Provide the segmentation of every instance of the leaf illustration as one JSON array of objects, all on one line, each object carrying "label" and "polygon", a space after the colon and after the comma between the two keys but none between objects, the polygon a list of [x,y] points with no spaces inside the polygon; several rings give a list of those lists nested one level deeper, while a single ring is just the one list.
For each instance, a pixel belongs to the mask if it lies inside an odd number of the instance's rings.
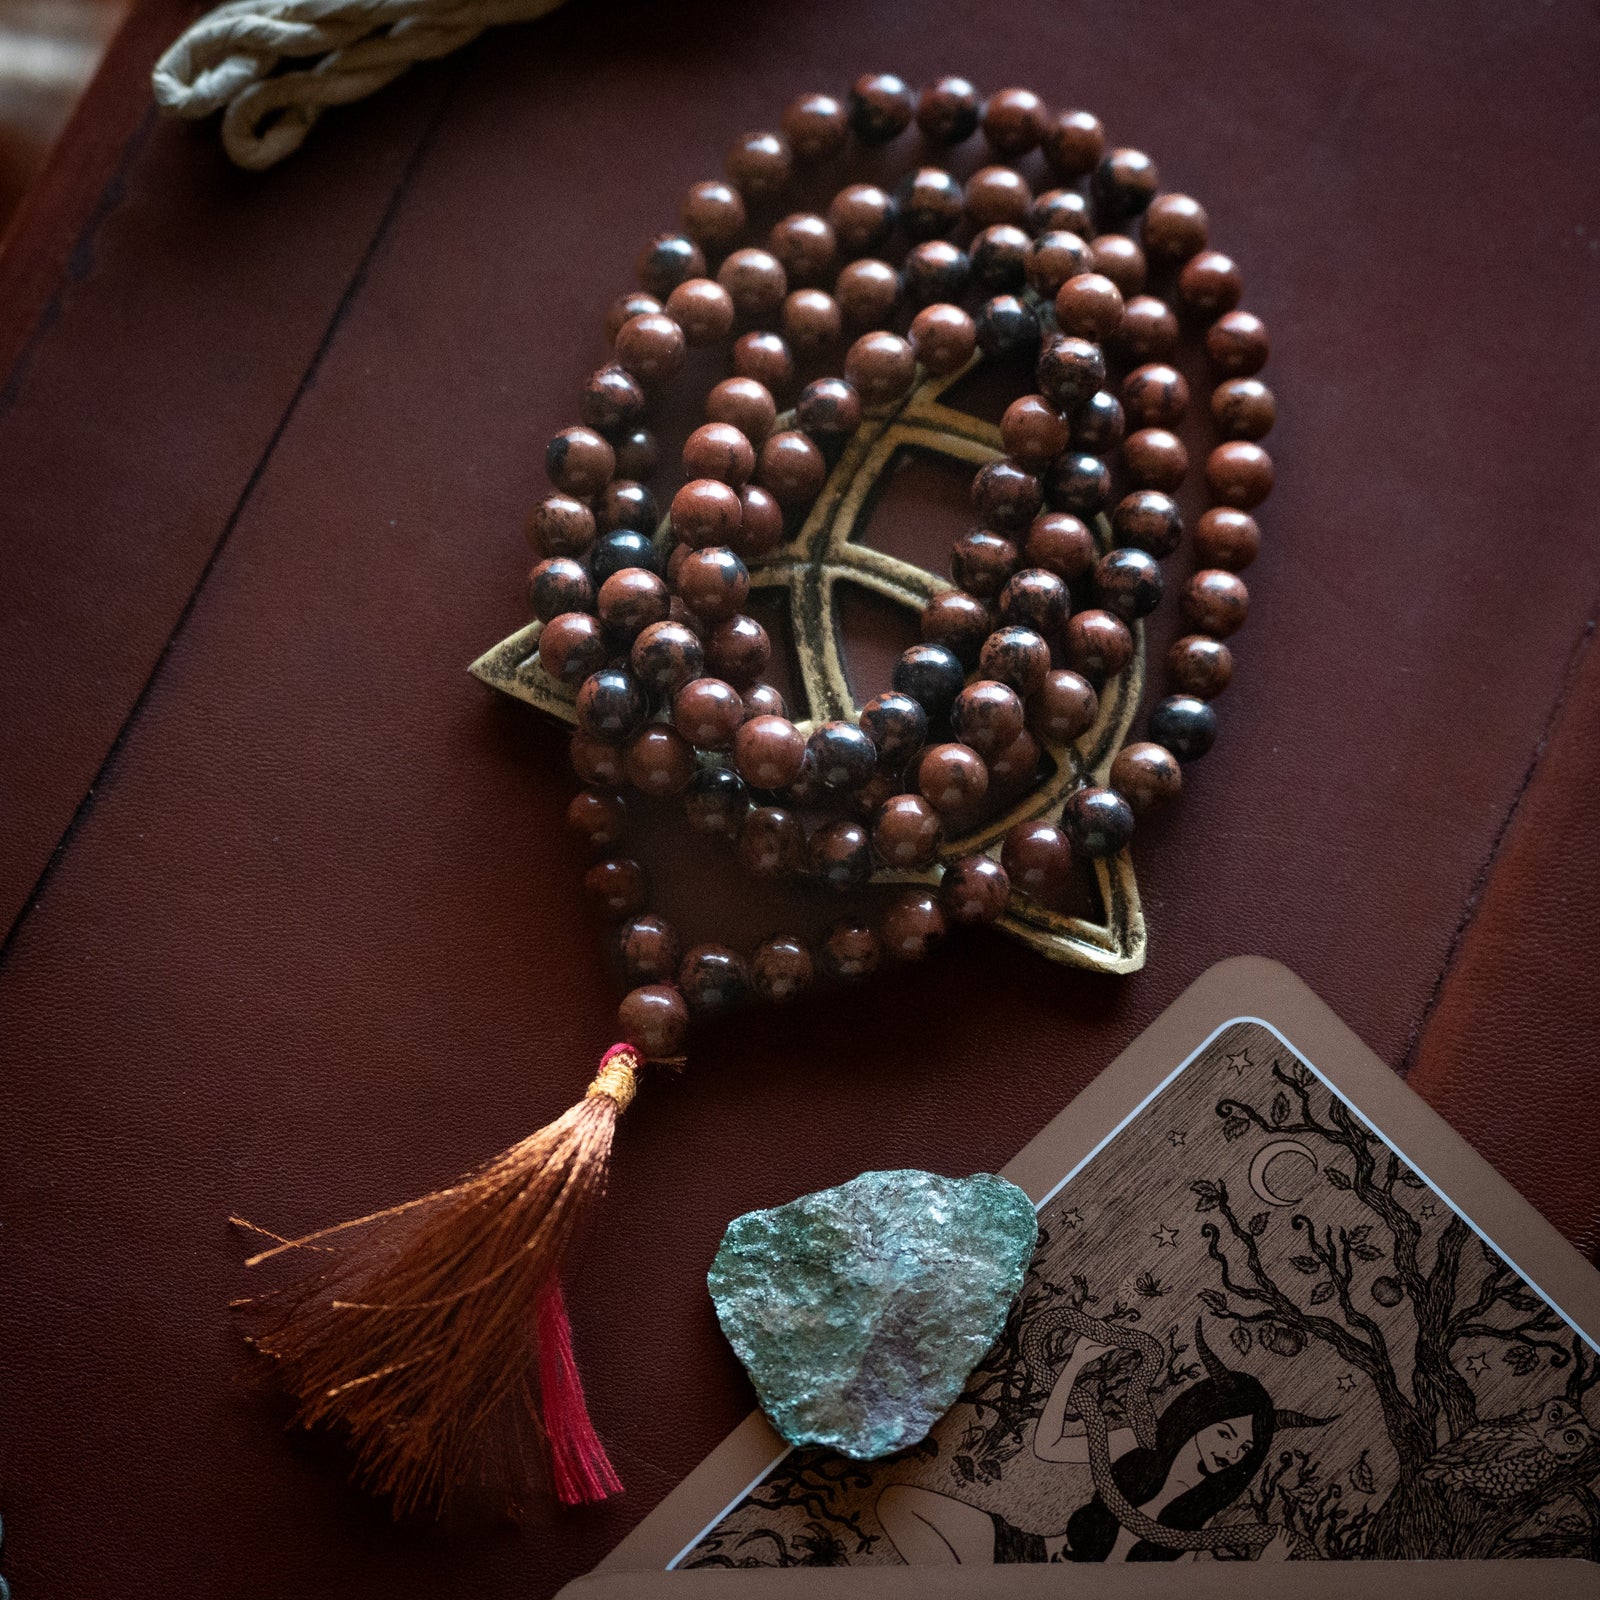
[{"label": "leaf illustration", "polygon": [[1287,1120],[1290,1110],[1290,1104],[1286,1094],[1280,1090],[1273,1099],[1270,1109],[1271,1120],[1274,1126],[1280,1126]]},{"label": "leaf illustration", "polygon": [[1222,1198],[1221,1185],[1205,1180],[1198,1180],[1190,1184],[1190,1191],[1197,1196],[1195,1211],[1203,1212],[1215,1209],[1220,1205]]},{"label": "leaf illustration", "polygon": [[1249,1231],[1252,1236],[1259,1237],[1265,1232],[1270,1220],[1270,1214],[1266,1212],[1260,1212],[1251,1217],[1249,1224]]},{"label": "leaf illustration", "polygon": [[1241,1355],[1248,1353],[1252,1345],[1252,1338],[1249,1328],[1242,1324],[1235,1324],[1230,1334],[1230,1342]]},{"label": "leaf illustration", "polygon": [[1226,1297],[1220,1292],[1212,1289],[1205,1289],[1200,1291],[1198,1297],[1205,1306],[1218,1316],[1227,1314],[1229,1307]]},{"label": "leaf illustration", "polygon": [[1224,1139],[1230,1142],[1236,1140],[1249,1131],[1251,1124],[1249,1120],[1241,1116],[1228,1117],[1223,1126]]},{"label": "leaf illustration", "polygon": [[1322,1304],[1332,1297],[1335,1292],[1333,1282],[1325,1280],[1314,1287],[1310,1296],[1310,1304],[1315,1305]]},{"label": "leaf illustration", "polygon": [[1369,1262],[1382,1259],[1384,1252],[1379,1248],[1370,1244],[1362,1243],[1360,1244],[1352,1244],[1351,1253],[1360,1260]]},{"label": "leaf illustration", "polygon": [[1366,1242],[1371,1232],[1371,1224],[1361,1224],[1348,1230],[1347,1236],[1349,1241],[1352,1245]]},{"label": "leaf illustration", "polygon": [[1353,1182],[1350,1176],[1340,1168],[1334,1167],[1324,1168],[1324,1175],[1328,1183],[1336,1188],[1349,1191],[1353,1186]]},{"label": "leaf illustration", "polygon": [[1319,1272],[1323,1265],[1318,1258],[1308,1255],[1297,1255],[1291,1258],[1291,1263],[1299,1272],[1309,1275]]},{"label": "leaf illustration", "polygon": [[1376,1492],[1376,1482],[1368,1459],[1369,1451],[1363,1448],[1358,1459],[1350,1469],[1349,1475],[1352,1486],[1362,1493],[1371,1494]]}]

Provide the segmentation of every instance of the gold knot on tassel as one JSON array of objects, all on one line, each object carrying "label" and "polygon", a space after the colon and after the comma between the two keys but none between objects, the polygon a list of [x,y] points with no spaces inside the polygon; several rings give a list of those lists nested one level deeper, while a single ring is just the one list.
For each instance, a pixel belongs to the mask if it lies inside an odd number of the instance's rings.
[{"label": "gold knot on tassel", "polygon": [[643,1063],[638,1054],[628,1045],[618,1045],[607,1051],[594,1079],[587,1088],[585,1098],[607,1097],[615,1103],[618,1113],[626,1110],[636,1096],[639,1076]]}]

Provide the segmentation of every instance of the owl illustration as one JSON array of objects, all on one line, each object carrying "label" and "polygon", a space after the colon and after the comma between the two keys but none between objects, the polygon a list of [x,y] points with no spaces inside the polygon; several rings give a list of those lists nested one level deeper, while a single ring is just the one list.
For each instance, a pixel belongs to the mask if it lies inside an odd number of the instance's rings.
[{"label": "owl illustration", "polygon": [[1422,1479],[1466,1490],[1492,1502],[1503,1502],[1540,1489],[1568,1461],[1580,1455],[1596,1441],[1596,1431],[1573,1403],[1557,1397],[1509,1416],[1481,1423],[1442,1447],[1421,1471]]}]

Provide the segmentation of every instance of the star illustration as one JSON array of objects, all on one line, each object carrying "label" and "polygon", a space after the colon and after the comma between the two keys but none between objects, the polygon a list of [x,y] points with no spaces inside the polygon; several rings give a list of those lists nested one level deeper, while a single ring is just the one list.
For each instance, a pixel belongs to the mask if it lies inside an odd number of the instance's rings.
[{"label": "star illustration", "polygon": [[1356,1379],[1348,1372],[1335,1379],[1336,1387],[1340,1393],[1349,1393],[1356,1387]]},{"label": "star illustration", "polygon": [[1225,1058],[1225,1063],[1228,1069],[1236,1076],[1242,1076],[1251,1063],[1248,1049],[1240,1052],[1228,1054]]},{"label": "star illustration", "polygon": [[1178,1236],[1178,1231],[1163,1225],[1158,1225],[1158,1230],[1150,1236],[1157,1242],[1158,1248],[1176,1247]]},{"label": "star illustration", "polygon": [[1432,1219],[1438,1215],[1438,1207],[1432,1199],[1423,1201],[1420,1207],[1420,1215],[1426,1219]]},{"label": "star illustration", "polygon": [[1487,1356],[1480,1352],[1475,1352],[1466,1358],[1465,1365],[1467,1371],[1476,1377],[1488,1371],[1489,1364]]},{"label": "star illustration", "polygon": [[1064,1227],[1070,1230],[1075,1230],[1083,1224],[1084,1219],[1080,1209],[1074,1208],[1061,1216],[1061,1222]]},{"label": "star illustration", "polygon": [[1186,1144],[1186,1135],[1183,1131],[1174,1130],[1168,1134],[1168,1142],[1175,1149],[1184,1148]]}]

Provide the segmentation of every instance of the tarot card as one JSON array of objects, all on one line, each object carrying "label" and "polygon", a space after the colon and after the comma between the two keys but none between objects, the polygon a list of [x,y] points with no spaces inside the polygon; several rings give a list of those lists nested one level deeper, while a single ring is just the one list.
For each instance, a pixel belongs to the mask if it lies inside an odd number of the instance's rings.
[{"label": "tarot card", "polygon": [[1284,968],[1246,958],[1211,971],[1005,1169],[1037,1201],[1041,1232],[1024,1288],[1003,1335],[926,1442],[870,1464],[814,1449],[788,1450],[760,1417],[751,1418],[583,1584],[628,1574],[631,1594],[650,1569],[663,1581],[737,1569],[750,1584],[766,1569],[830,1568],[840,1593],[1032,1593],[1020,1570],[1072,1564],[1075,1593],[1133,1593],[1111,1570],[1140,1562],[1139,1594],[1347,1593],[1355,1581],[1374,1592],[1463,1594],[1516,1593],[1600,1595],[1600,1278]]}]

